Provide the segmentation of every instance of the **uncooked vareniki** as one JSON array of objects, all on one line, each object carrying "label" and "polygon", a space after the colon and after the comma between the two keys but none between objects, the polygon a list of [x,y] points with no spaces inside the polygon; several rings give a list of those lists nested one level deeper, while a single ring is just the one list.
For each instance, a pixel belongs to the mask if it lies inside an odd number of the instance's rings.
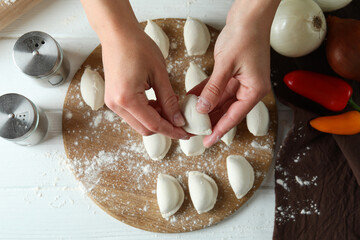
[{"label": "uncooked vareniki", "polygon": [[176,212],[181,206],[184,200],[184,192],[182,188],[177,179],[172,176],[165,174],[159,174],[157,181],[157,190],[156,188],[157,196],[157,200],[159,208],[163,218],[168,218]]},{"label": "uncooked vareniki", "polygon": [[99,108],[103,107],[104,103],[104,99],[105,85],[104,81],[100,74],[96,71],[91,70],[90,68],[86,68],[81,78],[80,87],[80,89],[81,95],[86,104],[91,107],[92,110],[98,110]]},{"label": "uncooked vareniki", "polygon": [[158,25],[151,20],[147,20],[147,24],[144,30],[147,35],[155,42],[160,49],[162,53],[164,58],[167,58],[169,53],[169,47],[170,45],[168,36],[165,33]]},{"label": "uncooked vareniki", "polygon": [[249,131],[255,136],[263,136],[267,134],[268,133],[269,123],[269,112],[265,104],[261,101],[260,100],[248,114],[247,113],[246,120],[247,126]]},{"label": "uncooked vareniki", "polygon": [[205,148],[203,144],[203,140],[204,136],[193,136],[189,138],[191,139],[186,140],[182,140],[182,139],[179,140],[180,146],[181,149],[186,156],[194,156],[201,155],[205,150]]},{"label": "uncooked vareniki", "polygon": [[144,146],[149,156],[152,160],[160,160],[164,158],[168,151],[171,145],[171,139],[168,137],[161,134],[155,133],[155,134],[148,136],[143,136],[143,140]]},{"label": "uncooked vareniki", "polygon": [[147,90],[146,89],[145,93],[148,100],[157,100],[155,92],[153,88],[151,88]]},{"label": "uncooked vareniki", "polygon": [[188,69],[186,73],[185,80],[185,88],[186,92],[190,91],[191,89],[200,83],[208,77],[204,71],[196,64],[194,62],[190,62],[189,68]]},{"label": "uncooked vareniki", "polygon": [[226,133],[221,139],[227,146],[230,146],[236,134],[237,130],[237,126],[234,126],[231,130]]},{"label": "uncooked vareniki", "polygon": [[230,184],[237,198],[240,199],[246,195],[253,186],[254,182],[254,173],[253,168],[247,160],[243,157],[239,155],[229,155],[226,160],[228,177]]},{"label": "uncooked vareniki", "polygon": [[[146,150],[151,159],[156,160],[160,160],[164,158],[168,151],[171,145],[171,139],[168,137],[161,134],[155,133],[155,134],[148,136],[143,136],[143,142]],[[146,97],[150,100],[156,100],[156,96],[154,91],[151,87],[150,89],[145,91]]]},{"label": "uncooked vareniki", "polygon": [[200,113],[196,110],[197,96],[192,94],[188,94],[184,99],[181,105],[181,110],[185,118],[186,122],[186,123],[183,127],[184,130],[189,133],[196,135],[210,135],[212,132],[212,128],[210,119],[208,114],[202,114]]},{"label": "uncooked vareniki", "polygon": [[218,193],[218,189],[217,185],[213,179],[207,175],[203,173],[196,171],[191,171],[188,175],[188,181],[190,196],[195,208],[199,214],[210,211],[214,206],[216,202]]},{"label": "uncooked vareniki", "polygon": [[206,25],[202,22],[196,19],[189,17],[188,17],[186,22],[184,26],[184,40],[188,55],[190,56],[197,55],[201,55],[205,54],[209,46],[210,42],[210,34],[208,29]]}]

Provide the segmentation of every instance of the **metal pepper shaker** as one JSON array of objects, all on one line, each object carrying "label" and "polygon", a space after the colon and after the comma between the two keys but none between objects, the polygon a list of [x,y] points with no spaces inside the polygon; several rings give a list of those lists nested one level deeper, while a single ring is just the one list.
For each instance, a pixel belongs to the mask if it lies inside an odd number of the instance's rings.
[{"label": "metal pepper shaker", "polygon": [[69,63],[65,57],[62,49],[56,40],[46,33],[37,31],[33,31],[25,34],[18,39],[15,44],[13,50],[13,55],[14,61],[18,68],[25,74],[33,78],[43,86],[50,87],[58,86],[65,82],[70,70]]},{"label": "metal pepper shaker", "polygon": [[25,97],[21,95],[13,93],[0,96],[0,137],[24,146],[29,146],[34,145],[42,141],[47,133],[48,129],[48,120],[46,114],[39,108],[35,106],[35,104]]}]

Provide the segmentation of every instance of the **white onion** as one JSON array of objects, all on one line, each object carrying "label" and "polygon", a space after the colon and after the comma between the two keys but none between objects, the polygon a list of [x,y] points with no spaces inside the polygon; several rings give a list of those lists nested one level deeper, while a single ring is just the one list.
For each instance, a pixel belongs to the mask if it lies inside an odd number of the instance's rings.
[{"label": "white onion", "polygon": [[299,57],[308,54],[318,48],[321,44],[325,37],[326,31],[326,21],[323,13],[319,6],[312,0],[282,0],[278,8],[273,21],[271,29],[270,42],[272,48],[279,53],[285,56],[292,57]]},{"label": "white onion", "polygon": [[328,12],[340,9],[344,7],[349,4],[352,0],[314,0],[321,8],[324,12]]}]

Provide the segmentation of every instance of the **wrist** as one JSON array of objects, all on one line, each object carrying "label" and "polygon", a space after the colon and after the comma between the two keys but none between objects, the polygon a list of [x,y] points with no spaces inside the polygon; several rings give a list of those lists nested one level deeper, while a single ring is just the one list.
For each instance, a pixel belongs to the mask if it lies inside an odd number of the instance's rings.
[{"label": "wrist", "polygon": [[228,25],[244,25],[253,26],[262,29],[270,29],[277,8],[281,0],[255,0],[251,1],[243,0],[235,0],[227,16],[226,23]]},{"label": "wrist", "polygon": [[113,38],[118,40],[122,38],[126,38],[126,36],[132,33],[132,32],[142,30],[133,12],[130,4],[128,0],[122,0],[118,1],[110,0],[81,0],[87,15],[89,22],[91,26],[98,35],[101,42],[109,40]]}]

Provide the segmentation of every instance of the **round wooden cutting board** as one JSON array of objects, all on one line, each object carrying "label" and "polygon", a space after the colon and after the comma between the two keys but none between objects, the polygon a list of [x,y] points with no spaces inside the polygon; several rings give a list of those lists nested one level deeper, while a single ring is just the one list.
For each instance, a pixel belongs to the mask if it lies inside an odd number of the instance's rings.
[{"label": "round wooden cutting board", "polygon": [[[171,148],[165,158],[161,161],[154,161],[149,158],[142,143],[142,137],[105,106],[97,111],[92,111],[82,99],[80,92],[80,80],[85,68],[89,67],[99,71],[103,76],[103,69],[100,45],[89,56],[74,77],[68,90],[64,105],[63,120],[63,139],[70,166],[77,178],[82,184],[89,197],[106,212],[117,219],[134,227],[154,232],[184,232],[198,230],[219,222],[234,213],[252,196],[263,180],[272,162],[277,129],[277,114],[275,100],[273,94],[269,94],[263,100],[269,110],[271,122],[268,135],[263,137],[254,137],[247,129],[245,120],[239,124],[236,136],[230,147],[221,142],[208,149],[200,156],[188,157],[182,153],[177,140],[173,140]],[[204,69],[209,76],[214,65],[213,54],[214,44],[219,32],[209,26],[212,38],[209,49],[204,56],[187,56],[183,40],[183,27],[186,20],[180,19],[160,19],[154,21],[163,29],[170,39],[171,46],[169,56],[166,60],[171,83],[176,94],[181,98],[185,95],[184,78],[190,61],[194,61]],[[194,170],[204,172],[213,178],[218,185],[219,193],[215,207],[207,213],[199,214],[195,210],[191,201],[187,184],[187,173]],[[176,214],[167,219],[162,218],[158,208],[156,196],[156,181],[159,173],[170,174],[179,180],[185,192],[185,199],[183,205]],[[245,156],[255,170],[255,185],[244,198],[238,200],[232,190],[227,177],[226,157],[231,154],[239,154]]]}]

